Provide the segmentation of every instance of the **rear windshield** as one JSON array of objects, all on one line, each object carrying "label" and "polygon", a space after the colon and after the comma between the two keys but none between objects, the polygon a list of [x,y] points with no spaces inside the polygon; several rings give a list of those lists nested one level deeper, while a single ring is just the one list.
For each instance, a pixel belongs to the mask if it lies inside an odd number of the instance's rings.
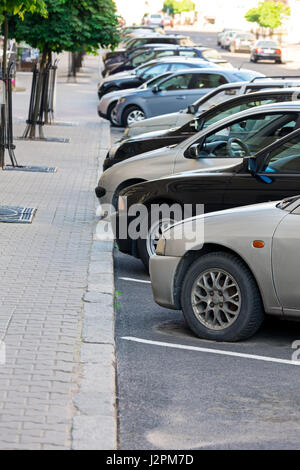
[{"label": "rear windshield", "polygon": [[257,41],[257,46],[262,47],[277,47],[277,43],[273,41],[259,41],[258,43]]},{"label": "rear windshield", "polygon": [[260,75],[256,74],[258,73],[253,71],[248,70],[250,71],[242,71],[236,72],[233,74],[235,78],[239,81],[250,81],[254,78],[258,77]]},{"label": "rear windshield", "polygon": [[159,19],[163,16],[159,14],[152,14],[150,17],[152,18]]},{"label": "rear windshield", "polygon": [[222,58],[220,54],[219,54],[217,50],[213,49],[208,49],[203,51],[202,50],[202,55],[205,59],[209,59],[222,60]]},{"label": "rear windshield", "polygon": [[249,34],[237,34],[236,37],[241,39],[244,40],[253,40],[253,36]]}]

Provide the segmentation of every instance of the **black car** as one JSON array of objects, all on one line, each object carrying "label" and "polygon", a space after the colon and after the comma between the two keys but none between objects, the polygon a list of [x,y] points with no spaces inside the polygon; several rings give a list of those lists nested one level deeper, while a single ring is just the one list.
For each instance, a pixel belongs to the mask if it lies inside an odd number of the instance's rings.
[{"label": "black car", "polygon": [[[186,172],[132,186],[120,193],[119,208],[116,214],[113,226],[120,251],[139,257],[147,267],[152,253],[149,247],[156,245],[148,241],[151,236],[151,227],[154,223],[151,211],[152,205],[165,204],[171,206],[176,203],[183,207],[190,204],[195,214],[197,204],[204,205],[204,213],[274,200],[300,194],[300,105],[294,103],[286,104],[270,105],[262,108],[273,108],[275,113],[251,113],[251,119],[240,118],[246,113],[237,113],[237,119],[229,128],[225,126],[216,129],[186,150],[186,158],[210,160],[217,157],[221,164],[209,172],[199,171]],[[146,208],[148,231],[146,237],[123,236],[126,231],[135,218],[133,215],[129,216],[130,208],[137,207],[136,203]],[[233,156],[237,158],[236,164],[226,165],[226,159]],[[170,224],[175,222],[170,220]]]},{"label": "black car", "polygon": [[278,102],[291,101],[299,89],[294,88],[288,89],[266,90],[238,96],[228,100],[202,113],[180,128],[155,131],[133,137],[125,140],[121,140],[111,147],[103,164],[103,171],[120,162],[143,153],[171,145],[178,144],[213,123],[217,122],[225,117],[229,116],[238,112],[258,106]]},{"label": "black car", "polygon": [[183,46],[193,46],[194,44],[190,37],[181,35],[177,35],[149,34],[151,35],[146,35],[135,37],[130,40],[126,43],[126,48],[117,49],[114,51],[106,53],[103,57],[105,63],[109,59],[117,56],[121,57],[125,57],[139,47],[143,45],[159,43],[160,44],[171,44]]},{"label": "black car", "polygon": [[259,60],[272,60],[276,63],[282,63],[282,53],[281,49],[278,44],[274,41],[268,40],[258,40],[255,44],[251,51],[250,59],[252,62],[256,62]]},{"label": "black car", "polygon": [[140,51],[132,57],[118,64],[114,64],[109,67],[106,66],[107,73],[110,75],[124,71],[131,70],[148,61],[159,58],[169,56],[178,56],[192,58],[199,58],[218,65],[221,66],[232,67],[226,60],[222,58],[218,52],[214,49],[208,48],[203,46],[199,47],[192,47],[174,46],[172,47],[164,47],[154,48],[142,52]]}]

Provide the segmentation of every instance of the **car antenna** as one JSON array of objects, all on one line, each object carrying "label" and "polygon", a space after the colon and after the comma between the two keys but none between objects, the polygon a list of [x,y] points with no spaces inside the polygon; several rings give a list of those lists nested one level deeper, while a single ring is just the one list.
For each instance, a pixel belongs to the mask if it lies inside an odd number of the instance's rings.
[{"label": "car antenna", "polygon": [[242,62],[238,68],[238,70],[241,70],[242,66],[246,63],[244,62]]}]

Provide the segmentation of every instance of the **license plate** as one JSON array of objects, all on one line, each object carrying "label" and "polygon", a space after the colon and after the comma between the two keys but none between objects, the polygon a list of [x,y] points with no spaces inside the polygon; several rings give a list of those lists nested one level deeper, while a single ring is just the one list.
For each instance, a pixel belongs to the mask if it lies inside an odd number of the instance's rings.
[{"label": "license plate", "polygon": [[275,51],[272,49],[264,49],[263,52],[266,53],[273,54]]}]

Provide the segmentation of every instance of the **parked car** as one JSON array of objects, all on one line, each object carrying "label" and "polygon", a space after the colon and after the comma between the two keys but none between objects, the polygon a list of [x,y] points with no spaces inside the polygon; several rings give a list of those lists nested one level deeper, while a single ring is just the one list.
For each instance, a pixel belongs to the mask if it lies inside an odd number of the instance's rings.
[{"label": "parked car", "polygon": [[256,77],[252,78],[248,73],[243,73],[240,78],[244,77],[244,82],[226,84],[219,87],[206,95],[187,108],[177,113],[171,113],[137,122],[133,124],[125,130],[123,138],[125,139],[149,132],[173,128],[180,127],[192,120],[196,116],[200,115],[204,111],[215,105],[227,100],[235,96],[265,89],[284,88],[300,86],[300,82],[299,77],[289,77],[283,76],[273,77]]},{"label": "parked car", "polygon": [[254,45],[251,50],[250,60],[253,62],[257,62],[259,60],[273,60],[277,63],[282,63],[282,51],[278,45],[275,41],[265,40],[259,40]]},{"label": "parked car", "polygon": [[[176,71],[188,68],[207,68],[208,62],[200,59],[191,59],[183,57],[165,57],[167,58],[156,59],[138,67],[132,71],[126,72],[122,72],[106,78],[101,81],[98,88],[98,95],[100,99],[104,94],[122,89],[136,88],[145,82],[168,71]],[[215,64],[210,64],[210,68],[217,68]]]},{"label": "parked car", "polygon": [[[162,159],[164,154],[172,150],[174,155],[172,175],[142,183],[119,192],[117,219],[123,230],[136,218],[129,212],[133,204],[141,204],[149,210],[143,216],[151,219],[148,231],[143,237],[132,239],[129,232],[126,237],[121,237],[116,233],[119,249],[123,252],[140,257],[146,267],[157,246],[160,222],[153,219],[151,212],[151,205],[164,203],[170,205],[176,203],[183,207],[189,203],[195,212],[197,205],[203,205],[205,212],[211,212],[244,205],[274,200],[299,194],[300,190],[300,102],[291,102],[264,105],[235,115],[213,124],[173,149],[164,148],[156,152],[158,159]],[[143,168],[140,172],[140,180],[147,179],[146,163],[148,154],[144,154],[119,164],[105,172],[100,180],[100,187],[115,191],[118,185],[129,177],[133,180],[137,173],[133,174],[134,162],[137,158]],[[168,221],[164,217],[164,224],[175,222],[170,216]],[[155,174],[155,170],[148,168],[149,174]],[[140,221],[142,227],[147,221]],[[161,171],[163,168],[163,161],[161,161]]]},{"label": "parked car", "polygon": [[242,52],[250,52],[255,42],[255,38],[254,34],[237,32],[231,37],[229,47],[230,52],[234,53],[239,51]]},{"label": "parked car", "polygon": [[229,49],[230,43],[232,38],[235,34],[238,31],[232,30],[224,32],[224,33],[221,37],[220,42],[221,40],[221,47],[225,49]]},{"label": "parked car", "polygon": [[[238,69],[227,70],[220,68],[210,69],[208,67],[202,70],[206,62],[195,60],[195,65],[198,69],[190,69],[182,70],[165,79],[150,89],[143,90],[139,90],[135,93],[122,97],[119,99],[115,109],[115,122],[120,126],[124,127],[129,126],[135,122],[148,118],[178,111],[191,105],[197,99],[223,84],[230,82],[238,81],[240,72]],[[187,62],[190,67],[194,65],[193,58]]]},{"label": "parked car", "polygon": [[121,97],[130,95],[138,90],[146,90],[147,88],[151,88],[164,79],[172,75],[172,72],[170,71],[149,80],[141,85],[137,88],[132,88],[124,90],[120,90],[108,93],[101,97],[98,106],[98,115],[103,118],[111,121],[112,125],[117,125],[115,114],[115,109],[118,101]]},{"label": "parked car", "polygon": [[266,90],[258,92],[244,94],[228,100],[207,110],[180,128],[170,129],[155,131],[139,135],[128,139],[122,140],[114,144],[109,151],[103,165],[103,171],[120,162],[141,154],[164,147],[180,143],[208,126],[236,113],[262,105],[293,100],[295,93],[300,93],[300,87],[298,88]]},{"label": "parked car", "polygon": [[111,57],[120,56],[120,57],[128,55],[130,51],[131,52],[142,45],[158,43],[161,44],[172,44],[184,46],[194,46],[194,44],[190,37],[181,35],[173,35],[154,34],[150,35],[145,35],[131,39],[130,43],[127,43],[126,48],[117,49],[114,51],[109,52],[103,55],[104,62]]},{"label": "parked car", "polygon": [[172,44],[148,44],[150,45],[141,46],[127,56],[125,57],[121,57],[117,62],[115,58],[108,60],[105,64],[105,68],[103,72],[103,76],[105,76],[117,73],[128,70],[131,70],[149,61],[160,57],[159,53],[166,51],[166,56],[172,55],[171,51],[179,46]]},{"label": "parked car", "polygon": [[164,27],[164,18],[162,14],[158,13],[156,14],[151,14],[144,18],[144,24],[147,25],[153,26]]},{"label": "parked car", "polygon": [[150,60],[168,56],[180,56],[190,58],[199,58],[205,60],[209,63],[228,68],[234,68],[231,64],[221,57],[219,53],[214,49],[203,47],[187,47],[177,46],[167,47],[163,48],[162,47],[154,48],[149,51],[145,51],[122,63],[118,64],[111,68],[109,73],[110,75],[127,70],[131,70],[144,63]]},{"label": "parked car", "polygon": [[[164,233],[158,247],[157,256],[151,257],[150,268],[152,287],[155,300],[160,306],[183,311],[186,322],[194,333],[201,338],[217,341],[237,341],[249,338],[260,328],[266,314],[274,315],[284,318],[300,318],[299,268],[300,262],[299,240],[300,222],[300,196],[276,202],[266,203],[213,213],[198,217],[192,221],[186,221],[172,227]],[[191,238],[203,229],[204,223],[204,243],[200,245],[196,235],[195,241],[191,243]],[[298,138],[297,154],[299,159],[300,147]],[[176,238],[176,233],[184,234],[180,239]]]},{"label": "parked car", "polygon": [[164,27],[169,26],[169,27],[173,27],[174,25],[174,19],[170,16],[166,15],[163,17],[163,21]]},{"label": "parked car", "polygon": [[217,45],[220,46],[221,46],[221,40],[224,34],[230,31],[232,31],[232,28],[224,28],[221,32],[217,33]]},{"label": "parked car", "polygon": [[178,47],[176,44],[151,43],[149,44],[143,45],[136,48],[132,51],[128,51],[128,53],[114,56],[104,61],[105,65],[103,72],[103,76],[109,74],[110,70],[120,64],[125,63],[123,62],[129,60],[137,55],[151,52],[152,49],[157,48],[155,49],[162,48],[166,48],[170,49]]}]

